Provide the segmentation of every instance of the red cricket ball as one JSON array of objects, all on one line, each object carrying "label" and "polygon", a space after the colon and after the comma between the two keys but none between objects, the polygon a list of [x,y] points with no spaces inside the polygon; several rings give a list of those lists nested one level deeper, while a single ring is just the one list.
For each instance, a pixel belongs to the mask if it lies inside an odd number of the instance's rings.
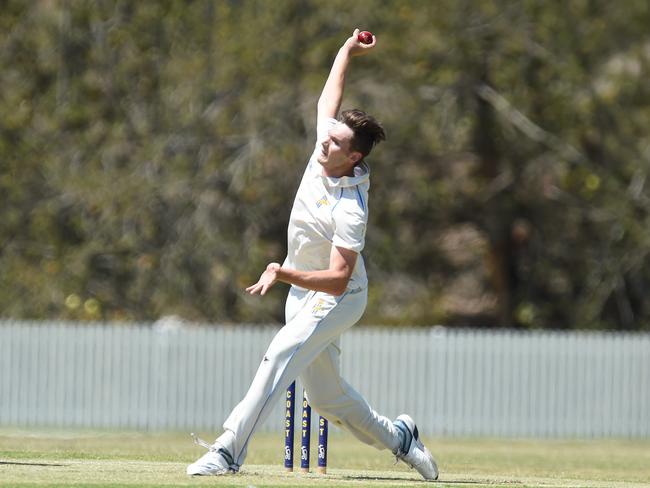
[{"label": "red cricket ball", "polygon": [[358,39],[361,43],[366,44],[371,44],[373,41],[373,35],[371,32],[367,31],[363,31],[358,34]]}]

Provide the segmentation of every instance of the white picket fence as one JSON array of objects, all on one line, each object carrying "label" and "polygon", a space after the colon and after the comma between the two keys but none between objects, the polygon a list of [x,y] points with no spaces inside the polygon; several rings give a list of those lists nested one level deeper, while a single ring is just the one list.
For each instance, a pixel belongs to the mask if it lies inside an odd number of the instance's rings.
[{"label": "white picket fence", "polygon": [[[345,378],[360,391],[377,411],[392,418],[405,411],[411,414],[426,435],[469,436],[582,437],[650,437],[650,333],[525,332],[441,328],[396,329],[356,327],[342,337],[342,368]],[[172,325],[98,325],[67,323],[33,323],[0,321],[0,426],[35,426],[217,431],[232,407],[242,398],[277,327]],[[280,432],[283,427],[283,407],[280,403],[261,429]]]}]

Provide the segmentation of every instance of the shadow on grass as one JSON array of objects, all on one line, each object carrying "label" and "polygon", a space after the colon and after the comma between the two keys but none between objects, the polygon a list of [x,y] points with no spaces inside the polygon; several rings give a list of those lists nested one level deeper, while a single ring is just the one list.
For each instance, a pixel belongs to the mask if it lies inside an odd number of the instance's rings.
[{"label": "shadow on grass", "polygon": [[[347,476],[342,476],[342,479],[356,481],[396,481],[417,484],[424,482],[424,480],[416,479],[405,479],[400,477],[376,476],[359,476],[349,475]],[[501,485],[505,483],[503,481],[481,480],[452,480],[438,479],[436,483],[442,483],[450,485]],[[523,485],[522,481],[516,481],[508,481],[507,484],[512,486]]]},{"label": "shadow on grass", "polygon": [[[345,476],[341,476],[342,479],[356,481],[389,481],[410,482],[419,484],[425,480],[421,479],[406,479],[402,477],[380,476],[363,476],[347,475]],[[438,478],[438,482],[452,483],[467,484],[485,484],[484,482],[467,480],[461,481],[447,481],[439,479]]]},{"label": "shadow on grass", "polygon": [[46,463],[24,462],[2,461],[0,461],[0,465],[11,465],[28,466],[51,467],[64,467],[68,465],[60,464]]}]

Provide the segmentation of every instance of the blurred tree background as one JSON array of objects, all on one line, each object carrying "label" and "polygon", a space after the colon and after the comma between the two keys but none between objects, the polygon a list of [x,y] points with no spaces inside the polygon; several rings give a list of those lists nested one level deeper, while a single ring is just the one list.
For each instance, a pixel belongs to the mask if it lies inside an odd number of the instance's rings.
[{"label": "blurred tree background", "polygon": [[541,328],[650,329],[650,192],[647,180],[650,160],[650,5],[646,0],[492,1],[449,0],[209,1],[42,1],[4,1],[0,17],[0,315],[13,318],[127,321],[149,321],[170,314],[201,322],[282,322],[286,286],[279,285],[263,299],[243,294],[269,261],[282,261],[286,250],[286,228],[293,197],[315,138],[315,104],[337,49],[355,27],[371,30],[379,37],[375,52],[352,63],[343,107],[361,107],[383,121],[389,137],[371,156],[372,177],[370,224],[364,253],[371,281],[370,303],[362,323],[412,325],[436,324]]}]

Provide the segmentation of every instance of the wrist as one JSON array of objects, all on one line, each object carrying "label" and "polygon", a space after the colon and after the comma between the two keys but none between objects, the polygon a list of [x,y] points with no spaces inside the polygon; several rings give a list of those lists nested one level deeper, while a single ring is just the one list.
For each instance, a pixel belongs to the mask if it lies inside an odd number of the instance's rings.
[{"label": "wrist", "polygon": [[339,50],[339,55],[349,58],[351,55],[352,47],[346,44],[344,44]]},{"label": "wrist", "polygon": [[279,265],[272,271],[274,271],[276,280],[281,281],[285,281],[287,276],[286,270],[280,266]]}]

